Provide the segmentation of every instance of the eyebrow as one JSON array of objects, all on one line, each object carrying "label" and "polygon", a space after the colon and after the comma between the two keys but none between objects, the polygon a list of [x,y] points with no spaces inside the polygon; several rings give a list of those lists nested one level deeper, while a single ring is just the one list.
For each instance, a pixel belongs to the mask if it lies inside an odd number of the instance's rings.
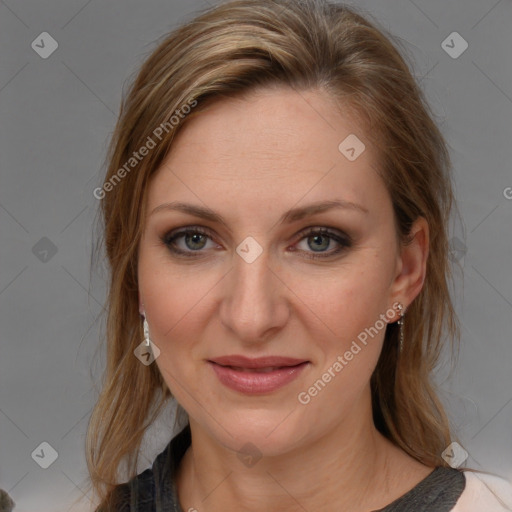
[{"label": "eyebrow", "polygon": [[[284,213],[279,220],[280,223],[291,223],[313,215],[333,209],[346,209],[359,212],[365,214],[369,213],[368,209],[356,203],[350,201],[338,199],[316,202],[303,207],[294,208]],[[222,216],[207,207],[176,201],[162,204],[153,209],[149,216],[161,211],[178,211],[227,226],[226,222]]]}]

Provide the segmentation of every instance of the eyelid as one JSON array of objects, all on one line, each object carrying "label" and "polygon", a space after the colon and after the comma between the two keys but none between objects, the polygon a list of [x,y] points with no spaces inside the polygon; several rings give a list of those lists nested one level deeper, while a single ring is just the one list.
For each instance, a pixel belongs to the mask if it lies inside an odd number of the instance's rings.
[{"label": "eyelid", "polygon": [[316,234],[318,233],[328,235],[332,237],[342,239],[345,243],[350,244],[354,243],[353,238],[347,233],[337,228],[333,228],[323,225],[325,226],[313,226],[305,228],[298,233],[297,236],[300,240],[310,234]]},{"label": "eyelid", "polygon": [[200,234],[208,237],[214,244],[215,237],[210,229],[202,226],[185,226],[166,232],[160,237],[162,242],[166,245],[170,244],[173,241],[189,233]]}]

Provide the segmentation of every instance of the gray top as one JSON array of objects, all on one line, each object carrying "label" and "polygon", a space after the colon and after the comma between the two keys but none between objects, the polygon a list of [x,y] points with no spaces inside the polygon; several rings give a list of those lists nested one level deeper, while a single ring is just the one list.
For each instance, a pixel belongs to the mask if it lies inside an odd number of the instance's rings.
[{"label": "gray top", "polygon": [[[166,447],[156,458],[152,466],[141,473],[128,482],[117,486],[104,506],[98,508],[95,512],[184,512],[180,506],[174,476],[180,462],[191,442],[190,428],[188,424],[182,431],[172,439]],[[452,468],[438,467],[412,489],[385,507],[374,512],[450,512],[465,488],[465,476],[461,471]]]}]

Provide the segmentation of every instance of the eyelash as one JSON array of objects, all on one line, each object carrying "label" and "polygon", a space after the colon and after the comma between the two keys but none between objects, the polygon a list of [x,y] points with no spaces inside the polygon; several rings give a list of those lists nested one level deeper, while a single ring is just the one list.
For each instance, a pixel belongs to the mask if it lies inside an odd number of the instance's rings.
[{"label": "eyelash", "polygon": [[[339,254],[345,250],[351,247],[353,242],[349,235],[342,233],[341,235],[326,228],[320,228],[312,227],[302,231],[299,235],[300,237],[297,243],[314,235],[320,235],[333,240],[339,244],[338,248],[327,253],[323,252],[304,254],[305,259],[317,260],[330,258]],[[199,227],[190,227],[176,232],[171,232],[164,235],[161,239],[162,243],[175,255],[193,258],[200,256],[201,249],[196,251],[185,251],[176,248],[175,244],[176,240],[186,235],[192,235],[197,234],[205,236],[211,240],[210,232]]]}]

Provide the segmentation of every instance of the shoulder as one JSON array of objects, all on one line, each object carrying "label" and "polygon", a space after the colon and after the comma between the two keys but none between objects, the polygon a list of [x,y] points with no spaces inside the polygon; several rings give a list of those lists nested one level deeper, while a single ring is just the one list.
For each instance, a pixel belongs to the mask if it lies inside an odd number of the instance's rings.
[{"label": "shoulder", "polygon": [[504,512],[512,510],[512,483],[501,477],[488,473],[472,471],[464,471],[466,482],[465,488],[451,512]]}]

